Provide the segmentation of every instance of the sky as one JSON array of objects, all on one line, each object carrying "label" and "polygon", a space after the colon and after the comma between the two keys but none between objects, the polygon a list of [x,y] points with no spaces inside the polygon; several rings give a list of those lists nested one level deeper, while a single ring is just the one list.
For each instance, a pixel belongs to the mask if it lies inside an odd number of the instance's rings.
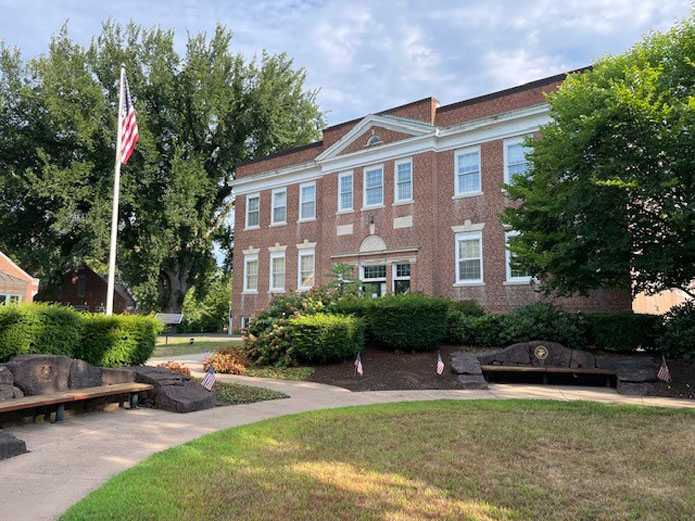
[{"label": "sky", "polygon": [[47,1],[31,0],[0,0],[0,41],[19,47],[26,58],[44,53],[50,39],[67,19],[71,38],[84,45],[100,31],[100,22],[111,16],[124,23],[131,19],[143,25],[176,29],[178,50],[182,52],[187,32],[212,32],[218,21],[233,31],[232,49],[250,58],[265,50],[272,53],[287,52],[297,66],[307,69],[307,87],[320,90],[317,98],[329,124],[335,124],[429,96],[447,104],[587,65],[602,55],[624,51],[651,29],[664,30],[689,13],[691,0],[566,0],[410,1],[234,0],[169,0],[162,2],[139,0]]}]

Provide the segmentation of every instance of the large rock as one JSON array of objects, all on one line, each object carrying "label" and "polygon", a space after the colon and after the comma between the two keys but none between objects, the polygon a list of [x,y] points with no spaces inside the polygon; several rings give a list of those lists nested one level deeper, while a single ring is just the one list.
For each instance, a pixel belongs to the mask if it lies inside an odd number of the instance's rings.
[{"label": "large rock", "polygon": [[13,398],[15,399],[24,397],[24,393],[18,387],[14,386],[13,387]]},{"label": "large rock", "polygon": [[6,384],[0,384],[0,401],[8,400],[14,398],[14,386]]},{"label": "large rock", "polygon": [[656,380],[657,371],[650,358],[634,357],[620,361],[617,365],[616,370],[617,378],[619,382],[631,382],[635,383],[652,382]]},{"label": "large rock", "polygon": [[470,375],[482,374],[480,361],[474,356],[463,352],[457,352],[452,354],[450,367],[452,372],[456,374],[472,374]]},{"label": "large rock", "polygon": [[171,371],[165,368],[146,366],[138,366],[131,368],[135,373],[137,382],[151,384],[155,387],[155,391],[161,386],[182,386],[191,379],[191,377],[180,373]]},{"label": "large rock", "polygon": [[482,375],[468,374],[463,374],[458,377],[459,387],[463,389],[470,390],[481,390],[488,389],[488,385],[487,382]]},{"label": "large rock", "polygon": [[214,394],[204,389],[201,385],[196,382],[188,380],[182,385],[162,385],[157,391],[154,398],[155,407],[173,412],[186,413],[211,408],[215,406],[215,401]]},{"label": "large rock", "polygon": [[100,368],[92,365],[85,361],[77,359],[72,360],[68,384],[70,389],[75,389],[100,386],[102,381]]},{"label": "large rock", "polygon": [[[481,364],[486,365],[529,366],[572,367],[571,363],[580,364],[593,364],[593,357],[589,354],[575,355],[575,350],[567,348],[556,342],[538,340],[514,344],[501,351],[488,355],[483,355],[478,357]],[[579,364],[573,367],[580,367]]]},{"label": "large rock", "polygon": [[15,357],[5,365],[13,374],[14,385],[18,387],[27,395],[33,395],[62,392],[68,390],[68,383],[72,359],[66,356],[54,355],[40,355],[23,355]]},{"label": "large rock", "polygon": [[0,430],[0,460],[10,458],[27,452],[25,442],[17,438],[6,431]]},{"label": "large rock", "polygon": [[12,385],[14,380],[12,372],[4,365],[0,365],[0,385]]},{"label": "large rock", "polygon": [[648,382],[633,382],[617,381],[617,391],[619,394],[644,396],[649,394],[652,388],[653,384]]},{"label": "large rock", "polygon": [[134,371],[129,369],[123,369],[101,368],[101,385],[110,385],[135,382],[136,380],[136,375]]},{"label": "large rock", "polygon": [[596,368],[596,361],[594,355],[586,351],[578,350],[572,350],[570,362],[570,368]]}]

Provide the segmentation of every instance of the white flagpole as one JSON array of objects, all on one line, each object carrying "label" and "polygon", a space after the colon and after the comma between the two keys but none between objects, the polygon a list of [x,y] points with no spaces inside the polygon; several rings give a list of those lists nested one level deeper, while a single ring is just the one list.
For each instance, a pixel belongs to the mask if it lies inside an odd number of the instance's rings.
[{"label": "white flagpole", "polygon": [[115,278],[116,246],[117,240],[118,218],[119,194],[121,159],[121,147],[122,129],[121,125],[123,105],[125,67],[122,63],[120,74],[120,85],[118,109],[117,126],[116,156],[115,161],[112,217],[108,279],[106,305],[106,315],[113,315],[113,302]]}]

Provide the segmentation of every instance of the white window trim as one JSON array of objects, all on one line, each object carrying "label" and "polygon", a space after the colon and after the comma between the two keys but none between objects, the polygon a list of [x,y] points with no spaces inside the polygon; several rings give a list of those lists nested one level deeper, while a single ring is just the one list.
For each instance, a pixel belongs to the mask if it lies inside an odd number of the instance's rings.
[{"label": "white window trim", "polygon": [[[299,202],[298,215],[299,217],[297,222],[307,222],[316,220],[317,206],[317,189],[315,181],[304,183],[299,184],[299,196],[298,194]],[[302,202],[310,202],[308,201],[302,201],[302,189],[309,186],[313,186],[314,190],[314,211],[312,216],[308,217],[302,217]]]},{"label": "white window trim", "polygon": [[531,135],[524,135],[515,137],[504,139],[503,144],[503,153],[504,175],[504,183],[509,185],[510,181],[510,176],[508,168],[508,147],[512,145],[523,144],[527,137],[531,137]]},{"label": "white window trim", "polygon": [[[395,293],[395,282],[398,281],[407,280],[411,281],[411,292],[412,290],[412,278],[411,280],[412,272],[412,268],[413,264],[408,261],[394,261],[392,264],[392,293]],[[410,267],[411,275],[405,276],[397,276],[397,265],[408,264]]]},{"label": "white window trim", "polygon": [[[480,144],[479,145],[459,149],[454,152],[454,198],[470,197],[480,195],[482,194],[482,157]],[[479,189],[475,191],[465,192],[459,192],[459,185],[458,181],[459,171],[459,156],[469,154],[478,152],[478,159]]]},{"label": "white window trim", "polygon": [[387,271],[386,269],[384,277],[372,278],[368,278],[370,279],[365,278],[365,268],[368,267],[382,266],[386,267],[386,264],[372,264],[368,265],[364,265],[360,266],[360,281],[365,282],[386,282],[387,278]]},{"label": "white window trim", "polygon": [[286,286],[287,280],[287,269],[286,256],[284,251],[279,252],[273,252],[270,254],[269,265],[269,293],[281,293],[285,291],[285,287],[283,284],[283,287],[273,287],[273,260],[277,258],[282,258],[284,262],[285,266],[285,271],[284,275],[285,283]]},{"label": "white window trim", "polygon": [[[270,226],[281,226],[287,224],[288,206],[287,193],[287,187],[283,187],[281,188],[277,188],[272,190],[271,197],[271,222]],[[275,205],[275,194],[285,192],[285,220],[276,222],[274,219],[276,206]]]},{"label": "white window trim", "polygon": [[506,282],[510,283],[521,284],[527,284],[531,282],[532,278],[531,276],[521,277],[512,277],[511,272],[511,253],[509,249],[508,240],[511,237],[519,236],[519,232],[513,230],[505,232],[505,253],[506,275]]},{"label": "white window trim", "polygon": [[[394,185],[394,200],[393,205],[412,203],[414,200],[414,181],[413,162],[412,157],[408,157],[410,158],[406,158],[394,161],[393,183]],[[398,166],[402,164],[410,164],[410,175],[411,197],[406,199],[398,199]]]},{"label": "white window trim", "polygon": [[[459,286],[480,285],[484,283],[484,274],[483,270],[484,266],[484,255],[483,245],[482,232],[478,231],[468,232],[456,233],[455,238],[455,285]],[[460,274],[460,253],[459,242],[473,239],[479,239],[480,277],[479,279],[461,279]]]},{"label": "white window trim", "polygon": [[21,294],[13,293],[3,293],[1,294],[0,295],[0,305],[7,305],[10,303],[10,299],[13,297],[17,297],[17,302],[22,302],[22,296]]},{"label": "white window trim", "polygon": [[[354,201],[355,197],[354,190],[354,170],[349,170],[351,171],[341,172],[338,177],[338,183],[337,210],[337,214],[345,213],[349,213],[354,211]],[[348,208],[341,208],[341,189],[342,179],[350,176],[351,182],[350,180],[352,199],[352,205]]]},{"label": "white window trim", "polygon": [[[384,168],[383,164],[377,164],[369,166],[363,168],[363,193],[362,210],[378,208],[384,207],[384,200],[385,196],[384,189]],[[376,170],[381,170],[381,202],[376,204],[368,205],[367,202],[367,182],[366,184],[367,173]]]},{"label": "white window trim", "polygon": [[[243,289],[242,294],[258,294],[258,285],[260,270],[259,258],[258,254],[245,254],[244,257],[243,284]],[[256,278],[256,289],[250,289],[248,285],[248,262],[256,260],[257,271]]]},{"label": "white window trim", "polygon": [[[302,249],[298,251],[297,274],[297,285],[298,291],[304,291],[312,289],[316,284],[316,258],[314,249]],[[314,285],[310,286],[302,286],[301,264],[302,258],[306,256],[311,256],[313,260],[312,264],[312,268],[314,275]]]},{"label": "white window trim", "polygon": [[[245,226],[244,230],[251,230],[260,228],[260,215],[261,211],[260,204],[260,192],[251,193],[246,195],[245,221]],[[249,219],[249,200],[254,198],[258,198],[259,203],[258,208],[258,225],[250,226],[248,225]]]}]

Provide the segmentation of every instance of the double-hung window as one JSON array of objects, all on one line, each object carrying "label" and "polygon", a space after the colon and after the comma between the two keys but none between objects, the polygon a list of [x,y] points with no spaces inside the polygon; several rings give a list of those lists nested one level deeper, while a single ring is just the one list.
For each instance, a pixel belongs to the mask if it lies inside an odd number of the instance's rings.
[{"label": "double-hung window", "polygon": [[260,194],[256,193],[257,194],[250,194],[246,196],[246,229],[258,228],[260,221]]},{"label": "double-hung window", "polygon": [[287,188],[279,188],[272,191],[271,225],[275,225],[286,224],[287,220]]},{"label": "double-hung window", "polygon": [[301,184],[299,188],[299,220],[302,221],[315,219],[316,215],[316,183],[314,182]]},{"label": "double-hung window", "polygon": [[298,280],[297,287],[301,290],[306,290],[312,288],[315,283],[315,250],[311,249],[306,249],[304,250],[299,250],[298,259]]},{"label": "double-hung window", "polygon": [[270,291],[273,292],[275,291],[280,292],[285,290],[285,252],[273,252],[270,256]]},{"label": "double-hung window", "polygon": [[528,168],[528,163],[526,156],[530,153],[532,148],[524,145],[526,137],[520,137],[512,138],[504,140],[504,180],[506,184],[512,184],[516,175],[526,175]]},{"label": "double-hung window", "polygon": [[411,202],[413,199],[413,167],[412,158],[396,161],[394,162],[394,173],[395,177],[394,182],[394,203]]},{"label": "double-hung window", "polygon": [[465,232],[456,234],[455,240],[456,244],[455,260],[456,264],[456,284],[483,283],[483,259],[482,236],[481,232]]},{"label": "double-hung window", "polygon": [[245,255],[244,260],[243,287],[243,293],[256,293],[258,290],[258,254],[252,254],[250,255]]},{"label": "double-hung window", "polygon": [[338,181],[339,186],[338,193],[338,212],[347,212],[353,210],[353,172],[352,171],[339,174]]},{"label": "double-hung window", "polygon": [[366,167],[364,169],[364,202],[363,207],[367,208],[372,207],[377,207],[383,205],[384,200],[383,187],[383,166],[379,165],[380,166]]},{"label": "double-hung window", "polygon": [[393,266],[393,280],[394,278],[393,291],[396,294],[409,294],[411,285],[411,267],[410,263],[398,263]]},{"label": "double-hung window", "polygon": [[481,193],[481,173],[480,146],[455,151],[455,168],[456,172],[455,185],[455,196],[475,195]]},{"label": "double-hung window", "polygon": [[386,265],[369,265],[361,267],[361,278],[364,290],[374,298],[380,297],[386,294]]},{"label": "double-hung window", "polygon": [[0,305],[7,305],[20,302],[21,298],[19,294],[8,294],[0,293]]},{"label": "double-hung window", "polygon": [[529,272],[519,264],[515,254],[509,249],[509,239],[520,234],[516,231],[510,231],[505,233],[506,265],[506,279],[508,282],[523,283],[527,283],[531,281],[531,276]]}]

